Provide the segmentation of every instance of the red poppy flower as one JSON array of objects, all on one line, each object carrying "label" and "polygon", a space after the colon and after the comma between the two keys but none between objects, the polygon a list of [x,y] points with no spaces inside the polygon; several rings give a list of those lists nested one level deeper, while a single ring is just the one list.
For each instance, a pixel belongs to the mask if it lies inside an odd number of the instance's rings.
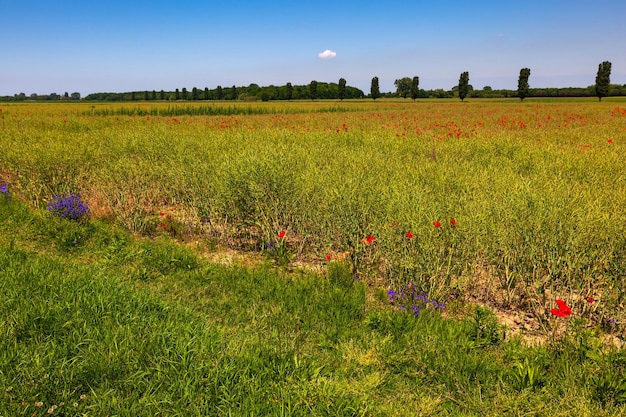
[{"label": "red poppy flower", "polygon": [[595,299],[592,297],[586,297],[586,301],[589,303],[591,303],[595,302]]},{"label": "red poppy flower", "polygon": [[450,221],[450,225],[453,227],[455,227],[457,224],[457,222],[453,217]]},{"label": "red poppy flower", "polygon": [[375,239],[375,237],[370,234],[370,235],[367,236],[366,239],[365,239],[368,244],[373,242]]},{"label": "red poppy flower", "polygon": [[285,231],[281,231],[281,233],[280,231],[278,235],[277,235],[279,239],[281,239],[285,237],[286,233]]},{"label": "red poppy flower", "polygon": [[414,237],[413,233],[409,230],[406,235],[407,238],[410,239]]},{"label": "red poppy flower", "polygon": [[331,253],[327,253],[325,257],[325,260],[328,261],[330,260],[332,256]]},{"label": "red poppy flower", "polygon": [[438,228],[441,227],[441,222],[437,221],[436,221],[434,222],[433,223],[434,227]]},{"label": "red poppy flower", "polygon": [[552,309],[550,310],[552,314],[558,317],[566,317],[572,314],[572,311],[570,307],[566,305],[566,303],[562,300],[558,299],[554,301],[558,304],[558,309]]}]

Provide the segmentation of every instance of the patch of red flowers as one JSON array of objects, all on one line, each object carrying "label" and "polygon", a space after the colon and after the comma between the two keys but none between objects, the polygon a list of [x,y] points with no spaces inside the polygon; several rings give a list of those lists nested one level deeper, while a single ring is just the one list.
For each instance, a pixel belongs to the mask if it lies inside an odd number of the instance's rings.
[{"label": "patch of red flowers", "polygon": [[441,222],[437,221],[436,221],[434,222],[433,223],[434,227],[438,228],[441,227]]},{"label": "patch of red flowers", "polygon": [[285,231],[280,231],[282,232],[279,232],[277,236],[279,239],[283,239],[285,237],[286,233]]},{"label": "patch of red flowers", "polygon": [[331,253],[327,253],[325,257],[325,260],[328,261],[332,258],[332,257]]},{"label": "patch of red flowers", "polygon": [[595,302],[595,299],[592,297],[586,297],[586,301],[589,303],[591,303]]},{"label": "patch of red flowers", "polygon": [[365,239],[366,243],[370,244],[371,243],[375,240],[375,238],[372,234],[368,235]]},{"label": "patch of red flowers", "polygon": [[410,239],[414,237],[413,233],[409,230],[406,235],[407,238]]},{"label": "patch of red flowers", "polygon": [[566,305],[566,303],[562,300],[558,299],[554,301],[557,303],[558,307],[557,309],[551,309],[550,311],[554,316],[561,317],[567,317],[571,315],[572,311],[570,307]]},{"label": "patch of red flowers", "polygon": [[450,225],[453,227],[456,227],[457,223],[457,222],[453,217],[450,221]]}]

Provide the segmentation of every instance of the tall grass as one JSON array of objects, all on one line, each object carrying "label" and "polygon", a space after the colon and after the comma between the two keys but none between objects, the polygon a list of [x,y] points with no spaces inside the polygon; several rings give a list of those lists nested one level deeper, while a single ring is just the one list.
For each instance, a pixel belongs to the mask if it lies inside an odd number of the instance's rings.
[{"label": "tall grass", "polygon": [[[113,219],[137,234],[152,236],[165,233],[180,239],[205,239],[249,251],[268,251],[278,231],[287,231],[283,247],[297,259],[318,262],[329,256],[348,260],[353,274],[362,278],[383,277],[383,286],[400,288],[409,283],[437,298],[473,297],[502,306],[528,311],[547,324],[554,298],[564,298],[580,314],[607,328],[623,323],[626,235],[623,110],[619,103],[566,102],[544,103],[482,102],[464,103],[342,103],[350,112],[321,113],[321,103],[277,103],[274,114],[161,117],[129,115],[85,116],[86,106],[5,106],[0,172],[16,193],[37,206],[44,206],[54,194],[78,192],[88,200],[94,216]],[[107,105],[114,111],[124,112],[127,107]],[[588,296],[598,301],[591,306],[585,301]],[[317,112],[298,113],[303,107]]]},{"label": "tall grass", "polygon": [[[418,316],[391,306],[383,290],[374,290],[354,278],[345,262],[331,262],[321,275],[300,271],[288,274],[267,263],[253,268],[219,266],[205,262],[188,247],[166,238],[140,239],[109,223],[95,219],[79,222],[27,207],[18,199],[0,195],[0,208],[4,221],[0,223],[0,408],[1,415],[108,415],[131,416],[176,415],[300,415],[369,416],[549,414],[554,415],[623,416],[626,399],[623,351],[603,347],[599,334],[572,321],[570,331],[539,347],[525,346],[519,339],[507,338],[488,309],[469,310],[466,318],[446,318],[436,309],[423,309]],[[58,236],[77,233],[84,237],[70,248],[59,244]]]}]

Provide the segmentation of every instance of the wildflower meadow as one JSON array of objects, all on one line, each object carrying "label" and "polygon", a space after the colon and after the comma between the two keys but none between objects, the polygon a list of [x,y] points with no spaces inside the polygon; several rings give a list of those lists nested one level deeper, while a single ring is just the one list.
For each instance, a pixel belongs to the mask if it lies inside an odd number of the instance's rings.
[{"label": "wildflower meadow", "polygon": [[2,105],[0,165],[0,265],[7,277],[0,286],[4,358],[0,376],[6,415],[58,414],[95,416],[114,409],[118,415],[451,415],[483,414],[620,415],[626,405],[623,344],[626,313],[626,101],[608,98],[599,103],[593,99],[511,100],[410,100],[218,103],[19,103]]}]

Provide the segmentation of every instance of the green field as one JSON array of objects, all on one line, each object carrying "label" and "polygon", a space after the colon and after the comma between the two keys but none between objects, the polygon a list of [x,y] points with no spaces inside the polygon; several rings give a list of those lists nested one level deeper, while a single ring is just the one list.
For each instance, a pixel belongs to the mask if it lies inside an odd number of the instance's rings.
[{"label": "green field", "polygon": [[[626,264],[626,101],[606,99],[601,104],[591,100],[513,101],[384,101],[229,103],[9,104],[0,106],[0,250],[2,331],[0,377],[0,415],[222,415],[621,415],[626,401],[625,357],[622,348]],[[79,220],[61,218],[50,205],[70,193],[78,195],[90,212]],[[554,317],[555,299],[564,300],[572,310],[570,317]],[[504,331],[493,312],[511,327]]]}]

